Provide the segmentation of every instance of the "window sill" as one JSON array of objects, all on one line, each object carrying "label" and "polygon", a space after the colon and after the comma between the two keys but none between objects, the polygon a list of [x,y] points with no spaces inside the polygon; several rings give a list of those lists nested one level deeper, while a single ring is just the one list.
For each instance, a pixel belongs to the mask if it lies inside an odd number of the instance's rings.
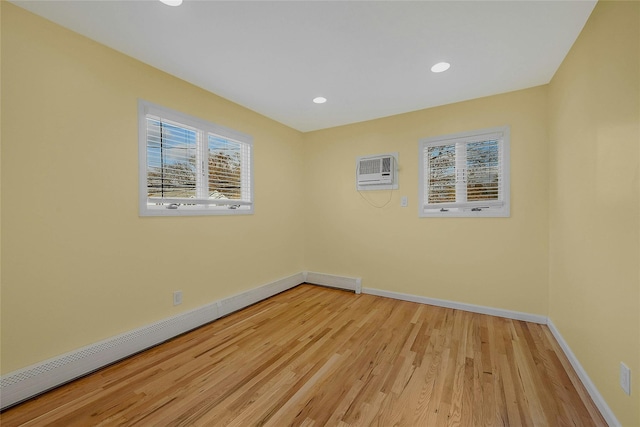
[{"label": "window sill", "polygon": [[253,214],[253,205],[246,205],[236,208],[232,208],[228,206],[179,206],[176,208],[169,208],[165,206],[146,206],[140,207],[139,217],[152,217],[165,216],[169,217],[184,216],[201,216],[224,215],[249,215]]}]

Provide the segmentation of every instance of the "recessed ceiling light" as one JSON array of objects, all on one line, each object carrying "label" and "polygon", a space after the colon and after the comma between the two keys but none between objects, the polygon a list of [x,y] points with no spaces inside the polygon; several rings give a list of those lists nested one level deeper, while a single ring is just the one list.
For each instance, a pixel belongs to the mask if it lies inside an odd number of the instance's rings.
[{"label": "recessed ceiling light", "polygon": [[179,6],[182,4],[183,0],[159,0],[163,3],[169,6]]},{"label": "recessed ceiling light", "polygon": [[450,68],[450,64],[446,62],[439,62],[431,67],[431,71],[435,73],[439,73],[447,70]]},{"label": "recessed ceiling light", "polygon": [[327,100],[326,98],[322,97],[317,97],[313,99],[313,102],[317,104],[322,104],[326,102]]}]

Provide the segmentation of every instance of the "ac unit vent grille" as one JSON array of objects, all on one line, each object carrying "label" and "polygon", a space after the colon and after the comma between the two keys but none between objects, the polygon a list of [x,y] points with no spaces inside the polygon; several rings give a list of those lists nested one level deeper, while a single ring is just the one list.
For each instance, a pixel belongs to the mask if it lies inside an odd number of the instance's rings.
[{"label": "ac unit vent grille", "polygon": [[367,174],[380,173],[380,163],[379,159],[374,159],[370,160],[361,160],[360,163],[360,174]]}]

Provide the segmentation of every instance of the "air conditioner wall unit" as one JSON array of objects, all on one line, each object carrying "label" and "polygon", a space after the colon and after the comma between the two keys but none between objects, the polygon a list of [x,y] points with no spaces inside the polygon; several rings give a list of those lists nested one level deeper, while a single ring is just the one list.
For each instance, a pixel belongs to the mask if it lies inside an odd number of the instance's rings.
[{"label": "air conditioner wall unit", "polygon": [[356,181],[358,187],[367,186],[387,186],[396,184],[396,158],[393,154],[375,156],[359,157],[357,161]]}]

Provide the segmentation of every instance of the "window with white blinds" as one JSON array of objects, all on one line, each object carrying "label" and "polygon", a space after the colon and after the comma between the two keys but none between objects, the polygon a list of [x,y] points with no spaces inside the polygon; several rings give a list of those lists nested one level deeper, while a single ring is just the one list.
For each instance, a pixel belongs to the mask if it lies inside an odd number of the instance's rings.
[{"label": "window with white blinds", "polygon": [[139,103],[140,212],[142,216],[214,215],[219,214],[249,214],[253,212],[252,155],[252,137],[142,100]]},{"label": "window with white blinds", "polygon": [[420,216],[505,217],[510,216],[509,151],[509,127],[501,127],[438,137],[427,138],[420,141]]}]

